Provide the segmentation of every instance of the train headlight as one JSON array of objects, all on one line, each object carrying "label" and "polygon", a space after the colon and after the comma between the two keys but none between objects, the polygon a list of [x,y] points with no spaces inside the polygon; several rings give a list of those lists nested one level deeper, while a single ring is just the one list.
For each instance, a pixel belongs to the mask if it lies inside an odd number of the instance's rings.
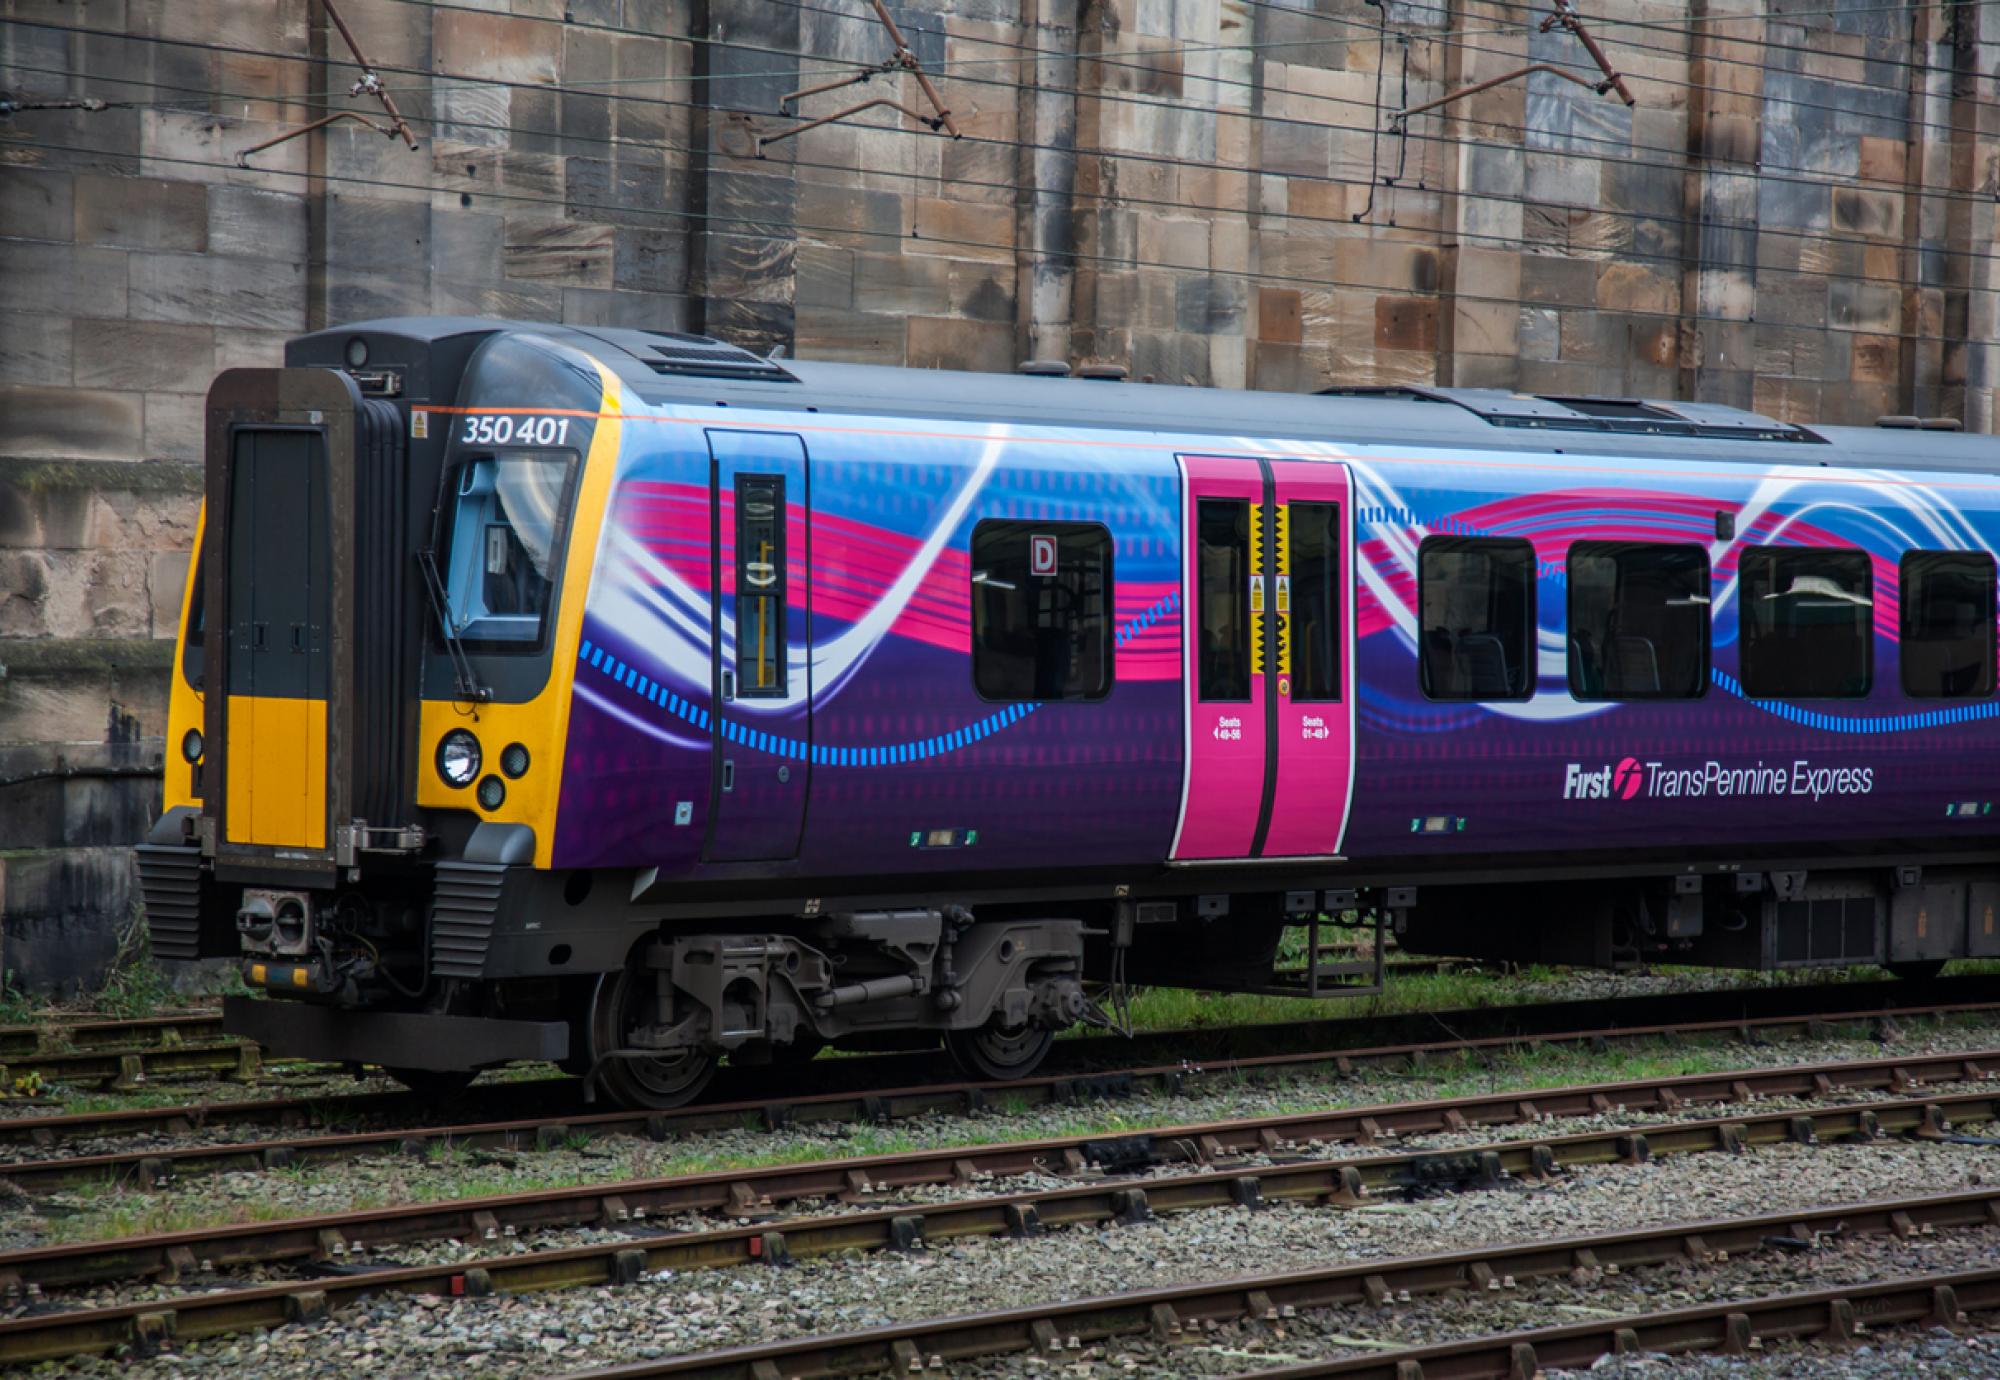
[{"label": "train headlight", "polygon": [[181,745],[184,760],[190,763],[196,763],[203,757],[205,745],[201,732],[197,729],[190,728],[183,737]]},{"label": "train headlight", "polygon": [[477,794],[478,803],[488,811],[498,810],[504,802],[506,792],[504,784],[499,777],[490,775],[480,782]]},{"label": "train headlight", "polygon": [[518,779],[527,771],[530,764],[530,754],[523,744],[513,743],[504,748],[499,760],[502,772],[509,778]]},{"label": "train headlight", "polygon": [[447,785],[461,789],[471,785],[479,773],[482,762],[481,745],[472,733],[464,729],[452,729],[441,741],[437,750],[436,763],[438,772]]}]

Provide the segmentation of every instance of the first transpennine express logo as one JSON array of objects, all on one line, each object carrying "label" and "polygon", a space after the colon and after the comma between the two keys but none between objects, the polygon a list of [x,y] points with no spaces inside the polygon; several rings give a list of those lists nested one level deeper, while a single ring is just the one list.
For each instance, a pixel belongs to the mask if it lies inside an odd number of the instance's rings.
[{"label": "first transpennine express logo", "polygon": [[1577,801],[1630,801],[1635,799],[1770,796],[1807,797],[1815,801],[1828,797],[1872,794],[1873,766],[1825,768],[1804,760],[1768,765],[1761,760],[1752,765],[1731,766],[1714,760],[1684,767],[1625,756],[1616,764],[1593,768],[1575,762],[1566,765],[1562,799]]}]

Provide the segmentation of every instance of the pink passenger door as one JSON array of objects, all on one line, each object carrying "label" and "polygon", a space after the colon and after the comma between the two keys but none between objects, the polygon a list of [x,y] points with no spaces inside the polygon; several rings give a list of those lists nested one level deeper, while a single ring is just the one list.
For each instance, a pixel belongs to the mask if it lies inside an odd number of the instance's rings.
[{"label": "pink passenger door", "polygon": [[1349,474],[1343,465],[1318,461],[1187,455],[1179,457],[1184,483],[1184,682],[1187,746],[1180,821],[1169,857],[1185,862],[1338,856],[1350,804],[1353,765],[1352,568]]}]

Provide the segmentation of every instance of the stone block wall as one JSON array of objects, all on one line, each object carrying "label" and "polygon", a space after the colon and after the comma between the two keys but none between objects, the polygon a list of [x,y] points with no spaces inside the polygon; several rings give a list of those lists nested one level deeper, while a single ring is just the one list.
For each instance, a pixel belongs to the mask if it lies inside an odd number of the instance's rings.
[{"label": "stone block wall", "polygon": [[[1592,0],[1585,15],[1636,103],[1540,71],[1398,123],[1392,113],[1536,63],[1599,78],[1572,36],[1498,0],[902,0],[888,8],[937,87],[961,138],[932,131],[928,101],[863,0],[463,0],[337,0],[343,16],[411,123],[419,148],[348,120],[238,160],[239,152],[336,111],[383,119],[319,0],[0,0],[0,177],[0,740],[51,764],[83,742],[158,752],[167,662],[197,495],[202,394],[219,368],[275,362],[292,333],[386,313],[459,313],[692,330],[810,357],[945,369],[1008,369],[1029,358],[1123,365],[1138,379],[1287,391],[1356,383],[1432,383],[1721,401],[1800,421],[1868,423],[1888,412],[1953,417],[1990,431],[1994,412],[1996,111],[1994,19],[1973,5],[1775,12],[1750,0]],[[876,98],[890,103],[772,142],[800,123]],[[787,94],[866,69],[871,81],[785,103]]]}]

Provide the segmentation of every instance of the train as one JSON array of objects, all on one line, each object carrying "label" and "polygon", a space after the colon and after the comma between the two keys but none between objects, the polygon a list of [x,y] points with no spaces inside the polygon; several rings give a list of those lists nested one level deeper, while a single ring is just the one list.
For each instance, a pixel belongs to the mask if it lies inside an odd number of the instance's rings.
[{"label": "train", "polygon": [[1905,976],[2000,952],[1995,538],[2000,538],[2000,444],[1930,426],[1809,427],[1718,404],[1407,385],[1286,394],[1199,389],[1047,365],[999,376],[785,359],[681,332],[443,317],[367,320],[294,338],[279,365],[225,370],[206,395],[206,486],[171,683],[164,807],[137,863],[153,952],[163,962],[231,961],[255,994],[226,1002],[226,1026],[281,1055],[381,1066],[412,1087],[445,1089],[505,1060],[553,1060],[617,1103],[666,1108],[700,1095],[721,1063],[797,1062],[825,1048],[944,1048],[976,1077],[1023,1077],[1079,1021],[1112,1026],[1132,985],[1264,991],[1369,987],[1321,949],[1345,925],[1433,954],[1608,966],[1655,962],[1756,969],[1879,964]]}]

